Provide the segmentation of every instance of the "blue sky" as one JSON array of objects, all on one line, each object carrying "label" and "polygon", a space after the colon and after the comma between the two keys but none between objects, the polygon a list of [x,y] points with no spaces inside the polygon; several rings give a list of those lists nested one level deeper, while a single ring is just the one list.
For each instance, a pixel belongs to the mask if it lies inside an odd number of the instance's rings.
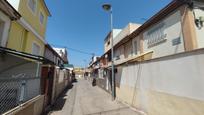
[{"label": "blue sky", "polygon": [[[48,43],[53,44],[57,46],[63,46],[80,50],[86,52],[94,53],[99,56],[103,54],[104,49],[103,45],[104,43],[104,39],[110,30],[110,23],[109,14],[102,9],[101,7],[103,3],[111,3],[113,7],[114,28],[124,28],[129,22],[136,23],[144,23],[144,20],[140,19],[143,18],[148,19],[171,1],[172,0],[45,0],[48,6],[52,15],[48,20],[47,30],[46,37]],[[82,68],[85,64],[87,65],[90,60],[91,56],[70,50],[68,48],[68,57],[70,62],[76,66],[81,66]]]}]

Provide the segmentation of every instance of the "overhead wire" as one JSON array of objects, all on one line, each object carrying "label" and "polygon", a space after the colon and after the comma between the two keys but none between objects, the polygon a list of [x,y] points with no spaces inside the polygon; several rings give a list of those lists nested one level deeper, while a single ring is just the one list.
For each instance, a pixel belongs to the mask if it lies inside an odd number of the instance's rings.
[{"label": "overhead wire", "polygon": [[69,50],[83,54],[94,56],[96,54],[88,52],[77,49],[69,47],[59,45],[53,44],[50,45],[54,46],[68,49]]}]

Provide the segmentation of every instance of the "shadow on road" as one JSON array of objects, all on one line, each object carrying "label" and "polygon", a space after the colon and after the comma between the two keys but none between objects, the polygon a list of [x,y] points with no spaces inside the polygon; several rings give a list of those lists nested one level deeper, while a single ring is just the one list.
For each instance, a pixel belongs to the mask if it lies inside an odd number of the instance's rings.
[{"label": "shadow on road", "polygon": [[71,81],[74,83],[79,82],[77,81],[79,80],[75,79]]},{"label": "shadow on road", "polygon": [[62,110],[64,106],[67,99],[66,100],[67,94],[67,92],[71,89],[73,88],[73,84],[70,85],[66,88],[65,89],[59,96],[55,103],[54,102],[53,106],[51,106],[50,110],[49,110],[45,113],[42,115],[50,115],[48,114],[52,113],[52,111],[58,111]]}]

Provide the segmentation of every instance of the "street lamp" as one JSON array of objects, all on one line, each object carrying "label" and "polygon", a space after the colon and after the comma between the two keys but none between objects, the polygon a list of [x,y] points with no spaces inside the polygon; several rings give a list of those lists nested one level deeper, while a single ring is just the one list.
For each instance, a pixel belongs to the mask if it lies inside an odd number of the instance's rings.
[{"label": "street lamp", "polygon": [[112,100],[115,100],[115,82],[114,67],[114,58],[113,60],[114,56],[114,51],[113,44],[114,46],[113,41],[113,15],[112,8],[111,4],[103,4],[102,7],[104,10],[110,13],[110,20],[111,24],[110,22],[111,26],[110,24],[111,30],[111,59],[112,65],[111,63],[112,67]]}]

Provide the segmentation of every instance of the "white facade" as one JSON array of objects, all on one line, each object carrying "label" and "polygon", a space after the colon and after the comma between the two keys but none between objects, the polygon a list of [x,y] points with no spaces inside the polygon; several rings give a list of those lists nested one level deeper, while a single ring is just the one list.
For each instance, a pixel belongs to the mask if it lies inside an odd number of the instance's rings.
[{"label": "white facade", "polygon": [[155,58],[165,56],[182,52],[184,52],[184,43],[182,31],[181,24],[181,16],[180,11],[179,11],[171,13],[167,18],[166,18],[155,25],[151,27],[146,31],[145,31],[143,35],[144,37],[144,52],[153,51],[153,58]]},{"label": "white facade", "polygon": [[[106,40],[105,38],[104,49],[104,53],[105,53],[109,50],[111,49],[111,43],[112,45],[111,36],[107,36]],[[121,31],[121,29],[113,29],[112,33],[113,31],[113,41],[114,41],[116,37]]]},{"label": "white facade", "polygon": [[[120,90],[117,96],[124,101],[130,104],[136,104],[135,106],[143,111],[148,112],[155,108],[160,113],[164,109],[169,115],[177,114],[182,112],[187,113],[194,113],[188,115],[194,115],[196,110],[201,115],[204,113],[198,110],[203,110],[198,103],[203,103],[204,99],[204,75],[203,66],[204,62],[203,60],[204,56],[203,52],[203,48],[202,50],[194,51],[189,53],[177,54],[173,56],[165,57],[150,61],[139,63],[141,64],[135,63],[118,67],[118,71],[116,74],[116,82],[119,82],[120,85],[119,90]],[[166,98],[162,97],[159,93],[165,94]],[[154,99],[150,97],[156,93],[159,95],[154,96]],[[188,103],[191,106],[184,106]],[[181,109],[177,112],[179,106]],[[176,98],[169,98],[173,96]],[[153,105],[155,106],[149,106],[149,104]],[[160,101],[154,101],[158,99]],[[171,106],[175,104],[177,106]],[[172,111],[167,111],[170,109]]]}]

